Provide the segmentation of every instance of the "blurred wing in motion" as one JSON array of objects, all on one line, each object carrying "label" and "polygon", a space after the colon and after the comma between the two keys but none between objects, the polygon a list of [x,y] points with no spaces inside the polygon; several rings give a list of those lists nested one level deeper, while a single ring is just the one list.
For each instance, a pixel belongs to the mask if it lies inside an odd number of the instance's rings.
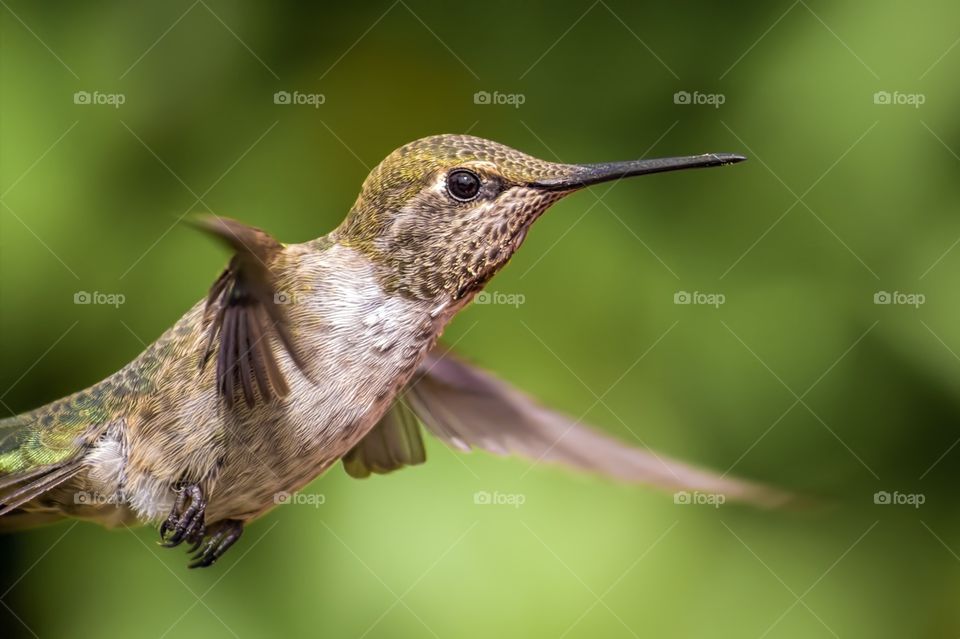
[{"label": "blurred wing in motion", "polygon": [[471,366],[438,348],[429,354],[408,390],[406,401],[430,431],[452,447],[466,451],[476,448],[499,454],[516,454],[541,462],[556,463],[628,482],[648,484],[667,491],[698,491],[717,494],[767,507],[783,506],[793,499],[791,495],[769,488],[699,469],[650,451],[630,446],[556,412],[543,408],[529,397],[487,373]]},{"label": "blurred wing in motion", "polygon": [[289,390],[270,346],[270,335],[274,334],[300,369],[305,369],[291,341],[286,315],[278,299],[270,266],[284,246],[265,232],[228,218],[205,216],[194,219],[195,225],[228,244],[235,252],[227,268],[210,288],[204,318],[209,325],[207,346],[201,361],[202,368],[218,345],[216,375],[218,391],[228,407],[232,407],[238,385],[248,407],[253,407],[257,400],[255,385],[263,402],[269,402],[273,396],[285,396]]}]

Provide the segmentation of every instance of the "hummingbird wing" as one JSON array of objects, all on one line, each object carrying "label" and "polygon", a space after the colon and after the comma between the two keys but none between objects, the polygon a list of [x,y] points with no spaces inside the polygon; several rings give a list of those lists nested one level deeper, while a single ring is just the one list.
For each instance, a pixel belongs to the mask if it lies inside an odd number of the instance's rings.
[{"label": "hummingbird wing", "polygon": [[211,287],[206,303],[205,320],[209,324],[207,345],[201,361],[201,368],[206,365],[214,350],[218,351],[216,369],[217,389],[228,407],[232,407],[238,386],[247,405],[252,408],[257,403],[257,391],[262,402],[270,402],[273,396],[284,396],[290,393],[270,345],[270,335],[275,336],[300,369],[304,369],[302,360],[294,347],[281,297],[275,287],[275,277],[271,268],[284,246],[266,232],[231,219],[217,216],[202,216],[192,221],[196,226],[223,241],[235,251],[229,265]]},{"label": "hummingbird wing", "polygon": [[768,507],[784,505],[794,499],[791,495],[766,487],[694,467],[655,452],[627,445],[569,417],[545,408],[517,389],[439,349],[429,354],[407,392],[406,398],[413,410],[431,432],[452,447],[465,451],[477,448],[498,454],[517,454],[539,462],[555,463],[633,483],[645,483],[669,491],[695,491],[718,494]]}]

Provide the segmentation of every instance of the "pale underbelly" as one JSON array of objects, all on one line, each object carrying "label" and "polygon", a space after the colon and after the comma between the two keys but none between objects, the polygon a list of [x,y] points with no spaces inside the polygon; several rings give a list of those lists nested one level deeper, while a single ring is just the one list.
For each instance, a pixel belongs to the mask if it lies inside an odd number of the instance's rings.
[{"label": "pale underbelly", "polygon": [[[289,410],[275,420],[232,430],[233,436],[228,440],[227,459],[209,499],[208,521],[227,519],[252,520],[279,505],[302,499],[294,494],[333,466],[363,438],[389,409],[396,397],[406,386],[422,360],[435,342],[435,338],[421,342],[402,359],[374,372],[356,373],[353,377],[360,380],[347,387],[328,389],[320,398],[306,387],[299,389],[303,394],[301,399],[294,399]],[[296,384],[292,389],[292,395],[298,391]]]},{"label": "pale underbelly", "polygon": [[[297,502],[300,498],[295,494],[339,461],[373,426],[388,406],[378,406],[361,419],[352,423],[329,424],[324,439],[313,442],[303,442],[298,445],[290,441],[278,442],[253,441],[238,439],[232,443],[228,455],[232,458],[226,462],[209,496],[207,519],[211,522],[226,519],[253,520],[279,505]],[[273,427],[294,429],[301,425],[277,423]]]}]

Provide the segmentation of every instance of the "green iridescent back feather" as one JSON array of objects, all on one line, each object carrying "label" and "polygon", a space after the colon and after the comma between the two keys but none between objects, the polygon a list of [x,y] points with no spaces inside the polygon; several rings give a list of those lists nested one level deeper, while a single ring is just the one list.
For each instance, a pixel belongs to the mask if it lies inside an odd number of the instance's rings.
[{"label": "green iridescent back feather", "polygon": [[431,173],[472,161],[487,161],[496,164],[503,178],[514,184],[524,184],[533,180],[564,175],[570,167],[539,159],[497,142],[469,135],[443,134],[422,138],[400,147],[384,159],[369,175],[364,182],[359,196],[340,229],[339,240],[367,252],[373,252],[373,241],[382,234],[389,223],[389,216],[421,189]]}]

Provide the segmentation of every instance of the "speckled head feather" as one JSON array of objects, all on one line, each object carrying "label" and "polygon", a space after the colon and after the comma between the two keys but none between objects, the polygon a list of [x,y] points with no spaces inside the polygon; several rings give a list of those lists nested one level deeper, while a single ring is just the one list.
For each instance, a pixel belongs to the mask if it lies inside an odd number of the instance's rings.
[{"label": "speckled head feather", "polygon": [[[547,191],[532,185],[542,179],[567,177],[577,167],[544,161],[493,141],[466,135],[436,135],[412,142],[391,153],[368,175],[358,198],[337,234],[339,241],[358,248],[386,268],[385,284],[392,290],[414,297],[459,299],[479,288],[506,262],[521,243],[528,227],[548,206],[564,195],[564,191]],[[452,196],[447,187],[447,177],[455,170],[467,170],[479,178],[481,186],[475,199],[463,202]]]}]

